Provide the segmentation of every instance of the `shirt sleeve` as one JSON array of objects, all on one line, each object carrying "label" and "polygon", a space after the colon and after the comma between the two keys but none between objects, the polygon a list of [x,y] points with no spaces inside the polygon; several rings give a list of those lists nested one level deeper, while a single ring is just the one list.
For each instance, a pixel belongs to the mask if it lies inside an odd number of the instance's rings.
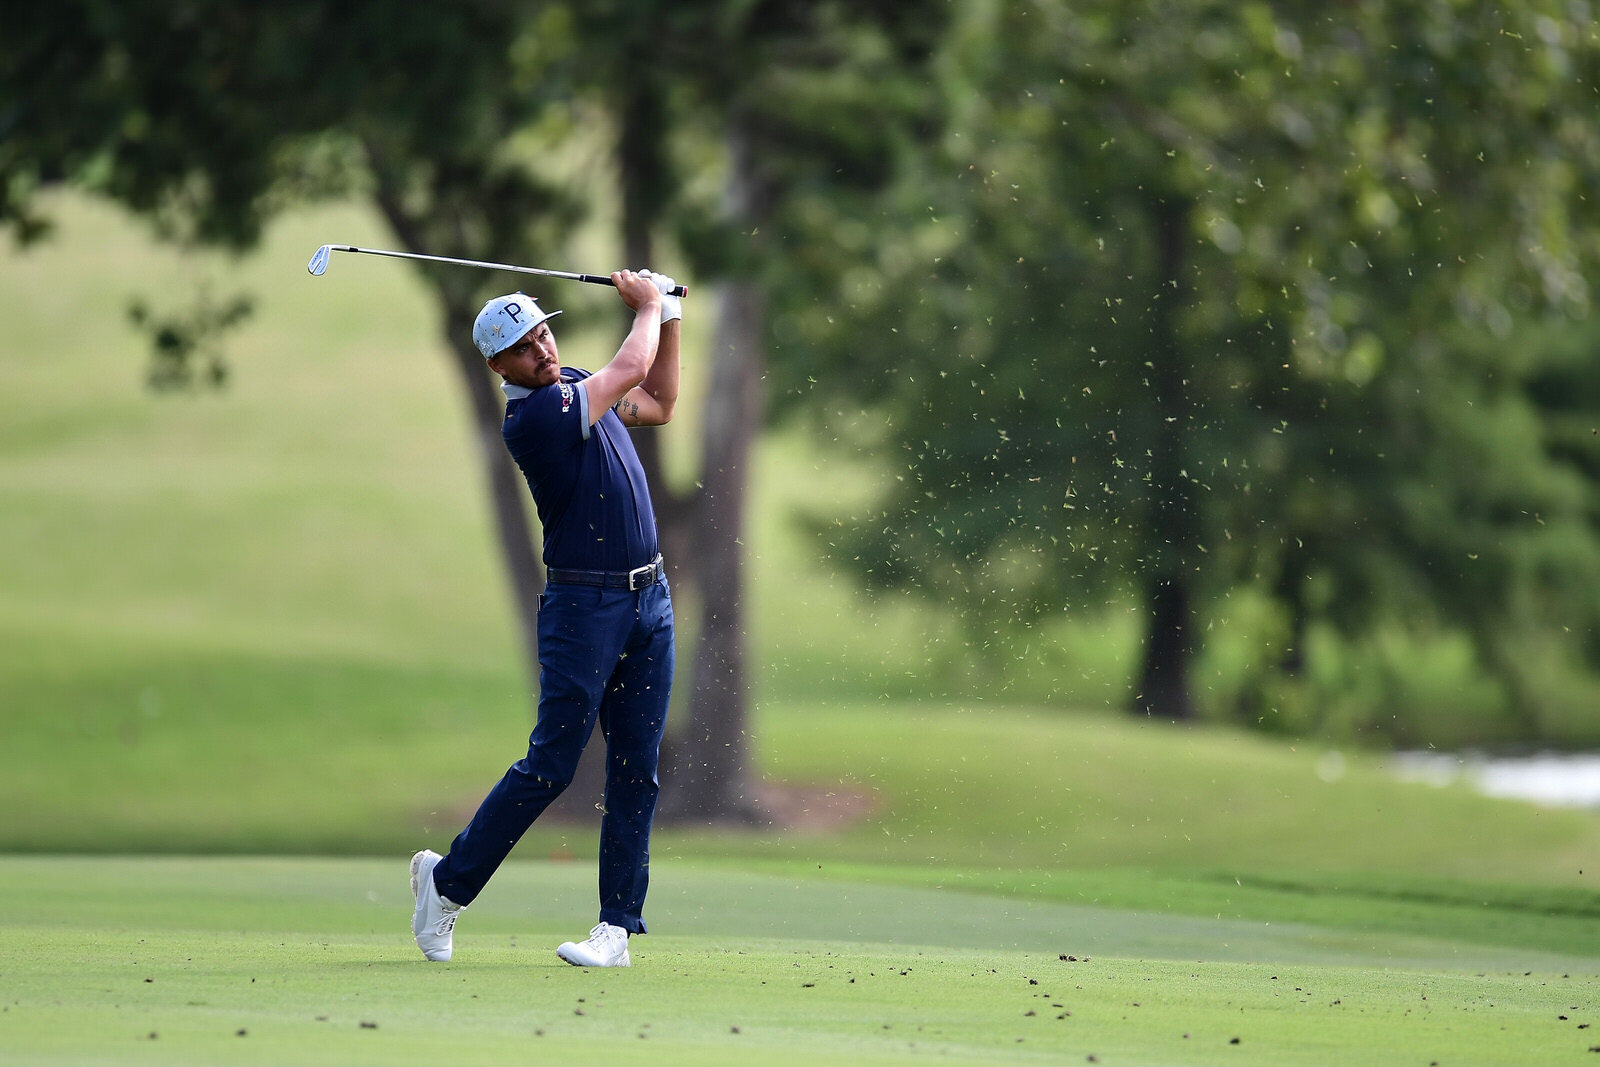
[{"label": "shirt sleeve", "polygon": [[587,414],[587,395],[577,382],[564,381],[537,389],[520,401],[514,417],[506,427],[507,442],[518,452],[526,450],[549,454],[567,450],[588,439],[591,429]]}]

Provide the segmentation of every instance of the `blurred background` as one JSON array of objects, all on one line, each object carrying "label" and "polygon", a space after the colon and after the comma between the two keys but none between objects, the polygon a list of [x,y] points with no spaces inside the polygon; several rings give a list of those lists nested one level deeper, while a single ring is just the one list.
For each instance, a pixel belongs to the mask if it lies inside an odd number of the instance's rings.
[{"label": "blurred background", "polygon": [[[663,769],[662,853],[1018,869],[1094,866],[1394,871],[1586,884],[1581,868],[1600,840],[1595,769],[1575,757],[1600,743],[1600,329],[1592,303],[1600,246],[1600,36],[1587,2],[1230,4],[1204,2],[543,3],[479,0],[441,5],[79,1],[0,12],[0,393],[0,850],[394,853],[447,841],[520,748],[533,716],[537,524],[499,439],[500,402],[468,331],[484,298],[521,287],[557,308],[564,362],[594,368],[614,352],[626,319],[604,288],[339,254],[320,279],[304,269],[320,244],[342,243],[589,272],[648,265],[685,281],[685,399],[672,426],[635,435],[650,474],[679,611],[679,671]],[[593,770],[518,855],[557,858],[593,852]],[[1492,757],[1543,754],[1544,808],[1483,797]]]}]

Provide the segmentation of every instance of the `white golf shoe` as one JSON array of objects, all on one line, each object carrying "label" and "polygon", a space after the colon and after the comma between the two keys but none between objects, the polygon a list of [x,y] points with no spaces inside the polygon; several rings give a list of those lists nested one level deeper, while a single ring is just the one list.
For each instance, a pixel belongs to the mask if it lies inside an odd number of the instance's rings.
[{"label": "white golf shoe", "polygon": [[558,956],[570,964],[577,966],[598,967],[627,967],[631,965],[628,949],[629,933],[623,928],[601,922],[592,929],[587,940],[579,943],[567,942],[560,945],[557,950]]},{"label": "white golf shoe", "polygon": [[430,850],[421,850],[414,855],[410,864],[411,888],[415,902],[413,921],[413,931],[416,942],[428,961],[449,962],[453,949],[453,930],[457,917],[463,906],[453,904],[439,894],[435,886],[433,875],[434,868],[443,857]]}]

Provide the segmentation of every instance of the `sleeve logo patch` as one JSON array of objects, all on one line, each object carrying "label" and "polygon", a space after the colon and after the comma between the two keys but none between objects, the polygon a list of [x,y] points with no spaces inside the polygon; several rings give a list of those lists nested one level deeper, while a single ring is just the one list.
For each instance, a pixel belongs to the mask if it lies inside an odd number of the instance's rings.
[{"label": "sleeve logo patch", "polygon": [[565,382],[561,382],[559,387],[562,400],[561,412],[564,414],[570,410],[575,396],[575,391],[573,385]]}]

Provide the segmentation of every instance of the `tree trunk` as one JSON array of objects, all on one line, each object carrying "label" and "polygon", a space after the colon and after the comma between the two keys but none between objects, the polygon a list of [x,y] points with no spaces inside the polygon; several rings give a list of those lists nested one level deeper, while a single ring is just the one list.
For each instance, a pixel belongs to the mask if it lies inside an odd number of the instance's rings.
[{"label": "tree trunk", "polygon": [[[763,413],[765,301],[759,283],[742,276],[724,286],[713,339],[709,382],[702,417],[701,491],[693,509],[694,586],[701,616],[692,669],[688,722],[673,741],[662,801],[663,818],[693,820],[758,819],[759,807],[746,787],[748,678],[746,666],[743,529],[751,450]],[[762,218],[766,201],[753,174],[749,139],[737,121],[729,126],[730,176],[726,199],[729,216],[746,220],[753,230]]]},{"label": "tree trunk", "polygon": [[1181,278],[1187,213],[1182,202],[1169,198],[1150,200],[1148,207],[1156,232],[1160,257],[1159,291],[1150,308],[1152,341],[1152,377],[1157,413],[1151,465],[1153,503],[1151,521],[1156,542],[1164,547],[1152,556],[1152,579],[1146,591],[1150,622],[1136,710],[1150,716],[1172,720],[1187,720],[1195,715],[1189,676],[1194,649],[1189,582],[1197,554],[1197,525],[1184,458],[1184,435],[1193,428],[1188,392],[1189,378],[1176,337],[1176,315],[1185,293]]},{"label": "tree trunk", "polygon": [[749,459],[763,401],[760,347],[763,299],[756,285],[736,282],[724,294],[716,330],[717,348],[704,416],[704,499],[698,531],[700,624],[693,665],[688,721],[676,752],[667,816],[686,819],[751,818],[757,807],[745,788],[747,694],[743,532]]},{"label": "tree trunk", "polygon": [[1136,709],[1146,715],[1175,721],[1192,719],[1194,713],[1190,685],[1190,665],[1192,657],[1191,614],[1186,584],[1180,575],[1152,580],[1147,596],[1151,615]]}]

